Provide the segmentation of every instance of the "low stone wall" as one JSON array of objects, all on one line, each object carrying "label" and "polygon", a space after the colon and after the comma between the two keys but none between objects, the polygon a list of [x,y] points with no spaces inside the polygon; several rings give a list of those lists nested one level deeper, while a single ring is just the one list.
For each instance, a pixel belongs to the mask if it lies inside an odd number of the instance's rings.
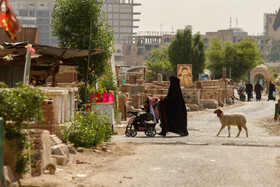
[{"label": "low stone wall", "polygon": [[200,105],[200,94],[201,90],[199,89],[182,89],[182,93],[184,98],[185,103],[190,104],[195,104]]}]

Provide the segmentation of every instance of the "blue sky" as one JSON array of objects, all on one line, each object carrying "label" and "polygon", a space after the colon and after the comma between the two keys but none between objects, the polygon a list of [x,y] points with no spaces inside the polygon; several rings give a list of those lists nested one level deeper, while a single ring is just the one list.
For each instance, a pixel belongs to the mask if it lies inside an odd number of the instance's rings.
[{"label": "blue sky", "polygon": [[274,12],[280,8],[280,0],[133,0],[137,3],[141,3],[143,5],[135,7],[135,11],[141,12],[141,14],[134,17],[140,19],[140,22],[134,23],[140,27],[134,31],[160,31],[162,27],[162,31],[172,31],[172,26],[174,31],[184,28],[187,25],[192,25],[194,33],[199,31],[202,35],[209,31],[215,31],[223,29],[228,29],[230,26],[230,16],[232,19],[232,27],[236,27],[236,19],[238,19],[238,27],[246,31],[251,35],[257,35],[263,33],[263,27],[264,13],[276,13]]}]

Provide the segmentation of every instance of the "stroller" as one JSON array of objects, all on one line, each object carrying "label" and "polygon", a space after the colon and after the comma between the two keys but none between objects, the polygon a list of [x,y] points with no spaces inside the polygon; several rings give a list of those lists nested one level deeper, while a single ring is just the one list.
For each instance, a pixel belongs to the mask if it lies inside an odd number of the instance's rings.
[{"label": "stroller", "polygon": [[243,101],[243,103],[246,99],[245,92],[244,94],[245,90],[241,88],[239,90],[238,88],[238,93],[240,101]]},{"label": "stroller", "polygon": [[130,110],[127,113],[134,115],[129,119],[128,124],[126,127],[125,135],[129,137],[134,137],[137,135],[137,131],[144,131],[146,136],[150,137],[154,137],[156,135],[156,131],[155,127],[158,122],[158,105],[159,99],[157,98],[152,98],[148,97],[148,98],[145,102],[145,107],[139,107],[144,111],[138,112],[140,111]]}]

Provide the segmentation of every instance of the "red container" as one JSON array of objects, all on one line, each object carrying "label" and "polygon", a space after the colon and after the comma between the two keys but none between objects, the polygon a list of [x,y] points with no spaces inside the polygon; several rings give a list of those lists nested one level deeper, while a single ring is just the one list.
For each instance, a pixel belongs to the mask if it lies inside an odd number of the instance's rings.
[{"label": "red container", "polygon": [[91,93],[91,95],[90,99],[91,103],[98,102],[102,102],[102,95],[98,92],[96,93]]},{"label": "red container", "polygon": [[108,102],[114,102],[114,93],[112,92],[111,91],[108,95]]},{"label": "red container", "polygon": [[108,95],[106,91],[104,91],[102,95],[102,102],[108,102]]}]

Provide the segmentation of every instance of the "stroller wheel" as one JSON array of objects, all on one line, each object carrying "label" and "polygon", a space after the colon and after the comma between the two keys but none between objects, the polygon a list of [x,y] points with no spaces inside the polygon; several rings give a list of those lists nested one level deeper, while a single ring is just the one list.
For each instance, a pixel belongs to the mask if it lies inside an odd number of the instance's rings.
[{"label": "stroller wheel", "polygon": [[147,134],[146,135],[150,137],[154,137],[156,134],[156,130],[153,128],[151,128],[147,130]]},{"label": "stroller wheel", "polygon": [[130,132],[130,136],[135,137],[137,134],[138,133],[134,130],[131,130]]},{"label": "stroller wheel", "polygon": [[130,135],[129,131],[127,130],[126,129],[125,134],[128,138]]}]

